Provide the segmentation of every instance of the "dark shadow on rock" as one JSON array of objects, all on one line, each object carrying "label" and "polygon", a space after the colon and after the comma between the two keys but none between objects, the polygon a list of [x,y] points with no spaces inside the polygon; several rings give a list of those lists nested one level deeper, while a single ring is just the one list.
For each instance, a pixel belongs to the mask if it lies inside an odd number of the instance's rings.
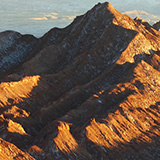
[{"label": "dark shadow on rock", "polygon": [[[41,129],[47,125],[48,126],[53,121],[62,117],[70,111],[79,107],[88,99],[94,94],[104,89],[107,95],[111,89],[117,84],[126,82],[133,78],[133,73],[134,68],[140,60],[142,55],[141,54],[139,59],[137,55],[135,59],[136,62],[132,64],[127,62],[125,64],[121,65],[114,64],[112,67],[105,71],[99,76],[85,85],[74,88],[68,92],[66,90],[66,93],[62,92],[57,93],[54,86],[54,90],[48,91],[48,88],[44,90],[41,80],[38,82],[38,86],[33,88],[32,92],[30,93],[31,97],[29,98],[23,98],[23,101],[18,104],[13,104],[13,100],[9,100],[10,103],[12,101],[11,105],[6,108],[10,108],[12,105],[16,105],[18,108],[23,109],[30,113],[30,117],[20,118],[10,118],[22,125],[27,133],[35,137]],[[92,109],[89,115],[80,117],[79,118],[75,117],[69,123],[75,124],[76,120],[78,122],[78,126],[80,126],[84,123],[89,122],[92,117],[98,118],[103,113],[109,112],[114,110],[113,105],[116,106],[123,101],[129,95],[134,93],[130,90],[127,90],[118,97],[116,96],[109,95],[105,103],[109,104],[104,108],[94,110]],[[110,99],[115,100],[110,103]],[[126,73],[127,77],[124,77]],[[98,105],[102,105],[99,102]],[[137,82],[138,84],[141,82]],[[59,88],[56,89],[59,90]],[[50,103],[47,102],[50,101]]]},{"label": "dark shadow on rock", "polygon": [[[81,30],[82,25],[79,26],[78,33],[73,33],[68,42],[72,41],[71,45],[67,49],[62,46],[67,40],[63,40],[63,36],[57,43],[58,47],[63,51],[63,55],[59,55],[60,52],[57,52],[59,57],[55,61],[51,61],[52,65],[47,68],[44,73],[38,70],[34,71],[34,70],[38,62],[40,66],[44,57],[42,56],[40,61],[35,60],[35,67],[31,66],[31,70],[27,73],[23,74],[23,69],[17,72],[22,74],[13,74],[9,77],[2,78],[1,82],[8,82],[17,81],[17,82],[26,76],[31,76],[39,74],[41,77],[38,83],[38,86],[34,87],[30,94],[30,98],[22,98],[23,102],[15,103],[13,99],[9,99],[7,102],[11,104],[3,107],[5,108],[0,109],[0,114],[9,109],[14,105],[30,114],[30,117],[18,117],[14,118],[12,114],[5,115],[5,118],[9,118],[22,125],[26,132],[30,135],[32,141],[26,142],[26,138],[22,139],[24,137],[15,133],[11,136],[15,138],[11,142],[17,145],[21,148],[23,148],[25,144],[30,145],[42,143],[50,139],[50,135],[54,139],[57,135],[58,120],[62,120],[65,122],[72,123],[71,131],[76,138],[77,138],[73,128],[85,128],[90,122],[91,117],[99,120],[106,117],[109,113],[114,112],[118,108],[120,103],[124,101],[130,95],[135,93],[132,89],[127,89],[119,94],[109,94],[119,83],[131,82],[129,81],[134,78],[134,69],[141,60],[143,60],[150,64],[150,58],[152,57],[145,54],[134,56],[135,63],[131,63],[127,62],[122,65],[115,64],[120,57],[122,53],[128,46],[138,33],[132,30],[126,29],[120,26],[112,25],[109,31],[105,32],[105,24],[101,26],[104,31],[105,36],[98,42],[86,45],[88,44],[84,40],[84,38],[89,36],[84,34],[82,39],[75,41],[71,39],[79,33],[83,34],[83,30]],[[104,159],[110,158],[109,152],[116,152],[117,148],[110,149],[104,148],[106,151],[106,155],[102,150],[103,146],[96,146],[95,143],[93,149],[98,149],[94,154],[92,148],[86,147],[98,160],[98,154],[104,156]],[[143,91],[144,86],[140,81],[136,81],[134,85],[139,89]],[[98,97],[92,96],[103,90],[105,90],[103,94]],[[43,46],[38,49],[35,49],[34,53],[35,55],[43,49]],[[47,41],[47,34],[46,36],[40,43]],[[104,94],[108,97],[102,102]],[[150,54],[155,54],[154,50],[150,50]],[[54,45],[54,39],[52,42],[48,42],[49,44]],[[18,113],[22,114],[22,111],[18,109]],[[85,49],[79,48],[85,45]],[[122,38],[123,39],[118,39],[117,35]],[[113,44],[108,43],[113,40]],[[101,35],[97,33],[99,38]],[[77,18],[80,19],[84,16]],[[21,144],[18,143],[22,140]],[[157,51],[156,54],[160,54]],[[98,54],[96,56],[90,56]],[[89,37],[87,40],[90,41]],[[108,47],[110,47],[108,51]],[[119,152],[123,152],[123,150]]]}]

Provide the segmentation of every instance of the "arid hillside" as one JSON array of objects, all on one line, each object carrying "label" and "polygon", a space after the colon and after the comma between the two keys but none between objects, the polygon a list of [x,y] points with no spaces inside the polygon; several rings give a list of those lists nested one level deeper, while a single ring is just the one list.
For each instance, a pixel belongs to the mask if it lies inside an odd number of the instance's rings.
[{"label": "arid hillside", "polygon": [[23,159],[30,160],[117,160],[160,160],[160,43],[160,31],[156,30],[148,23],[142,19],[137,18],[133,19],[117,11],[109,2],[104,3],[99,3],[85,14],[77,17],[70,25],[63,29],[53,28],[41,38],[37,39],[30,35],[22,35],[13,31],[7,31],[0,34],[0,143],[0,159],[7,160],[19,160]]}]

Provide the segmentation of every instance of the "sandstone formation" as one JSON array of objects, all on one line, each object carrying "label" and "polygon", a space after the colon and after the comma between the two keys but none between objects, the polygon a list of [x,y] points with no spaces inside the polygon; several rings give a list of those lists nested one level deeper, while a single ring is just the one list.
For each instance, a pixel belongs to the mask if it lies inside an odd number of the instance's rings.
[{"label": "sandstone formation", "polygon": [[[129,17],[118,12],[109,2],[98,4],[85,14],[77,17],[70,25],[63,29],[54,28],[38,40],[34,38],[25,47],[26,53],[22,52],[25,57],[9,68],[15,68],[9,72],[6,70],[5,75],[1,76],[0,91],[0,158],[12,159],[63,160],[69,159],[86,160],[116,160],[133,159],[157,160],[160,156],[160,96],[160,33],[147,23],[137,18],[134,20]],[[1,53],[5,53],[5,49],[2,46]],[[5,55],[12,55],[12,50]],[[7,38],[5,42],[7,45]]]}]

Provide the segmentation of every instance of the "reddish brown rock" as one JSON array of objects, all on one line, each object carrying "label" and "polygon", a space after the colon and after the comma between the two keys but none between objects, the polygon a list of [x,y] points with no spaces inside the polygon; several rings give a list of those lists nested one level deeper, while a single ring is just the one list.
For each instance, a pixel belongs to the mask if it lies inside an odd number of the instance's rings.
[{"label": "reddish brown rock", "polygon": [[0,140],[0,158],[4,160],[14,160],[12,159],[16,160],[25,159],[32,160],[36,160],[26,152],[24,152],[19,149],[14,145],[1,139]]},{"label": "reddish brown rock", "polygon": [[[120,13],[109,3],[104,3],[97,5],[85,14],[76,18],[69,26],[63,29],[54,28],[47,33],[39,40],[39,44],[32,52],[34,56],[30,57],[14,72],[1,78],[0,91],[0,137],[7,141],[6,143],[18,146],[22,150],[12,151],[17,155],[17,151],[22,152],[26,159],[30,159],[31,156],[38,160],[57,160],[76,159],[80,160],[111,159],[155,159],[159,158],[160,134],[159,130],[160,118],[159,102],[160,92],[160,37],[159,32],[142,20],[136,19],[134,20],[127,16]],[[0,154],[0,158],[8,152],[9,144]],[[7,159],[13,159],[13,155],[9,152]]]}]

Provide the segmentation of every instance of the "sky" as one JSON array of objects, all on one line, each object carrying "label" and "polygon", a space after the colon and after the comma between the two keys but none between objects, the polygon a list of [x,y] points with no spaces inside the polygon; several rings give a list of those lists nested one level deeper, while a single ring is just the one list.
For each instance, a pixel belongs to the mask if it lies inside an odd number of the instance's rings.
[{"label": "sky", "polygon": [[[0,0],[0,32],[7,30],[14,30],[19,32],[22,34],[32,34],[37,37],[40,37],[53,27],[57,27],[62,28],[70,24],[76,16],[83,14],[90,9],[99,2],[107,2],[104,0]],[[143,18],[151,24],[152,24],[160,20],[160,0],[108,0],[117,10],[134,18],[137,16]]]}]

